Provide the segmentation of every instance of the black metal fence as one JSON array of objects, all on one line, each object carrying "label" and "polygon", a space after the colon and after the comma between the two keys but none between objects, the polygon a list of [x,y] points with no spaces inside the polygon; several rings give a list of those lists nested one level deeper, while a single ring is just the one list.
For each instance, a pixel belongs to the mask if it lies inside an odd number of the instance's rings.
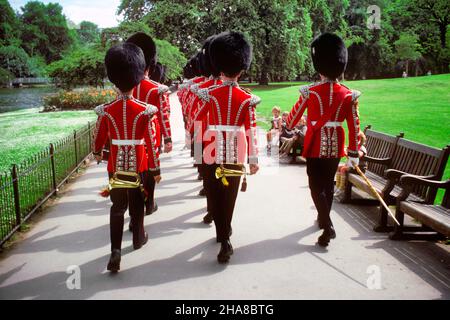
[{"label": "black metal fence", "polygon": [[22,224],[46,202],[51,196],[55,194],[60,186],[75,172],[91,153],[91,138],[93,133],[94,123],[89,123],[79,130],[75,130],[73,134],[53,144],[21,163],[13,165],[10,172],[6,172],[0,173],[0,246],[12,236],[16,230],[20,230]]}]

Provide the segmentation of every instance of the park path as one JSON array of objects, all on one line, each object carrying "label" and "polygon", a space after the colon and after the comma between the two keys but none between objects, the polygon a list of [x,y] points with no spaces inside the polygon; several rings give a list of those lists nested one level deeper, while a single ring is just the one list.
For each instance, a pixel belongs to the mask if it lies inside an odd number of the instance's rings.
[{"label": "park path", "polygon": [[[171,94],[174,152],[162,156],[163,182],[157,187],[156,196],[160,210],[144,219],[150,238],[149,243],[137,252],[132,250],[131,233],[124,231],[122,269],[118,275],[110,275],[105,269],[109,256],[109,200],[98,197],[98,192],[106,183],[106,166],[91,163],[85,173],[69,186],[62,197],[43,214],[43,218],[25,235],[25,239],[3,254],[0,261],[0,299],[450,299],[450,262],[448,248],[429,242],[395,242],[388,240],[385,234],[376,234],[371,231],[376,215],[374,210],[367,207],[345,206],[335,202],[332,213],[338,236],[326,250],[314,245],[320,233],[315,224],[315,211],[309,195],[304,165],[274,167],[269,159],[264,159],[260,174],[248,178],[248,191],[239,194],[233,222],[232,242],[236,251],[228,265],[219,265],[215,259],[220,246],[215,241],[214,227],[201,223],[205,210],[205,199],[197,196],[200,185],[187,150],[183,150],[184,136],[179,104],[176,95]],[[65,272],[72,264],[80,267],[81,289],[69,290],[65,282],[71,274]],[[367,282],[381,287],[368,289]]]}]

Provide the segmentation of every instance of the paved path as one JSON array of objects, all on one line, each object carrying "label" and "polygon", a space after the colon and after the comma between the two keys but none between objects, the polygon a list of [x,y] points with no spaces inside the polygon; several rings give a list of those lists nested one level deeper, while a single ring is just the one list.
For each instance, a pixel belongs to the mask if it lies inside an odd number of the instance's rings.
[{"label": "paved path", "polygon": [[[25,239],[0,259],[0,299],[282,299],[450,299],[450,262],[448,248],[429,242],[392,242],[383,234],[377,234],[370,231],[376,217],[374,210],[365,207],[334,205],[333,215],[338,237],[326,250],[314,245],[320,233],[315,225],[315,211],[309,196],[304,166],[283,166],[279,168],[263,168],[260,175],[248,178],[248,192],[239,194],[235,213],[232,242],[236,250],[230,263],[224,267],[215,261],[220,246],[215,241],[214,227],[201,224],[206,200],[197,196],[200,186],[187,151],[182,150],[184,136],[176,96],[172,95],[174,138],[175,143],[173,154],[163,156],[163,182],[158,186],[156,194],[159,210],[154,215],[146,217],[145,222],[151,241],[139,251],[133,251],[130,233],[125,230],[121,273],[111,276],[105,269],[109,256],[109,201],[97,196],[100,187],[106,183],[105,165],[91,164],[85,174],[69,187],[64,196],[44,214],[44,218],[26,235]],[[66,284],[67,268],[72,265],[78,265],[81,273],[81,290],[69,290]],[[377,283],[371,275],[376,275],[379,270],[381,289],[369,289],[366,283]]]}]

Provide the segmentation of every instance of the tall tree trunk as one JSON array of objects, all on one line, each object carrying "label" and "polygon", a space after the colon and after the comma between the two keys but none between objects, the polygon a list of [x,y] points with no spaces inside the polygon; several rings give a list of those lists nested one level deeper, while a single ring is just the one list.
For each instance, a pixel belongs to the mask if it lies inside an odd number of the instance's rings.
[{"label": "tall tree trunk", "polygon": [[446,38],[447,24],[443,23],[441,23],[439,24],[440,36],[441,44],[441,48],[445,49],[446,47]]}]

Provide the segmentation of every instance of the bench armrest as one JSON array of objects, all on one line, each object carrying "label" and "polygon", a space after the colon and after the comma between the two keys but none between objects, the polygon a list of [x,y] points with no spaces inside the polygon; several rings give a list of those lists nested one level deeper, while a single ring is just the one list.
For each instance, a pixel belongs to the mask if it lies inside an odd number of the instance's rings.
[{"label": "bench armrest", "polygon": [[450,190],[450,179],[443,181],[430,180],[422,177],[411,175],[406,175],[402,177],[401,176],[400,182],[402,186],[411,186],[418,185],[431,187],[438,188],[442,188],[448,190]]},{"label": "bench armrest", "polygon": [[403,201],[407,199],[413,188],[417,185],[425,186],[437,189],[442,188],[450,191],[450,179],[443,181],[430,180],[433,176],[424,177],[413,175],[403,175],[399,182],[402,188],[402,191],[398,198],[398,201]]},{"label": "bench armrest", "polygon": [[402,176],[409,175],[407,176],[412,176],[423,179],[432,179],[436,177],[434,175],[424,176],[420,176],[409,174],[409,173],[394,169],[389,169],[385,171],[384,176],[385,174],[386,179],[398,182]]},{"label": "bench armrest", "polygon": [[364,155],[361,160],[373,163],[385,165],[388,165],[392,158],[378,158],[372,157],[365,155]]}]

